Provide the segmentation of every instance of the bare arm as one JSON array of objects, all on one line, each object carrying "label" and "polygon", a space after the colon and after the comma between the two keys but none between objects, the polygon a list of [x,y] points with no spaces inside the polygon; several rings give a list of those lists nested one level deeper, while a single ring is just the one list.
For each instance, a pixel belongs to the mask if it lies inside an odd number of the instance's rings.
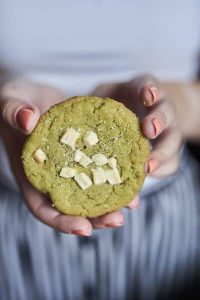
[{"label": "bare arm", "polygon": [[162,83],[162,87],[170,101],[172,101],[174,106],[176,117],[177,115],[177,121],[181,131],[184,139],[189,141],[200,142],[200,83],[198,80],[197,82],[185,83],[176,83],[172,82]]}]

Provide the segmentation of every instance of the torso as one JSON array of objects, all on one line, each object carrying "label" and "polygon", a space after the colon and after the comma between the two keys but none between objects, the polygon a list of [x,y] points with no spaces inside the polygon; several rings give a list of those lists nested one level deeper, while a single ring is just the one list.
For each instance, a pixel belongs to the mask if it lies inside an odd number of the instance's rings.
[{"label": "torso", "polygon": [[61,0],[57,2],[47,0],[41,1],[37,0],[29,2],[22,0],[16,0],[13,5],[13,0],[5,0],[1,2],[0,17],[0,66],[14,74],[18,74],[55,85],[67,91],[69,95],[87,93],[97,84],[104,81],[125,80],[139,73],[152,73],[160,78],[175,79],[189,79],[195,71],[198,46],[200,35],[200,5],[197,0],[185,1],[178,0],[167,2],[157,0],[151,1],[90,0],[80,1],[82,0],[71,1]]}]

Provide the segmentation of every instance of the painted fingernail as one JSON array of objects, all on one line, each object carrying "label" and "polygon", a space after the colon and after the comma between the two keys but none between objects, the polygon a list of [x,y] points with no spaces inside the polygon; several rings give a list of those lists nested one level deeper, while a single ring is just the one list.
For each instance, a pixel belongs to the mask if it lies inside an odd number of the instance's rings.
[{"label": "painted fingernail", "polygon": [[156,170],[159,166],[160,163],[159,162],[157,159],[151,158],[148,162],[145,168],[146,169],[146,173],[149,174],[150,174]]},{"label": "painted fingernail", "polygon": [[108,227],[119,227],[123,225],[124,225],[123,221],[122,223],[109,223],[104,226]]},{"label": "painted fingernail", "polygon": [[152,121],[152,123],[154,127],[154,136],[156,136],[161,132],[163,125],[160,119],[156,118],[155,117]]},{"label": "painted fingernail", "polygon": [[128,208],[132,210],[135,210],[139,208],[141,206],[138,204],[133,205],[135,204],[130,204],[132,205],[128,205]]},{"label": "painted fingernail", "polygon": [[28,131],[30,127],[30,120],[33,115],[33,111],[31,109],[27,108],[23,107],[25,108],[21,108],[17,113],[16,118],[16,122],[19,128],[24,131]]},{"label": "painted fingernail", "polygon": [[132,203],[127,206],[131,209],[138,209],[140,206],[140,201],[139,197],[137,197],[131,202]]},{"label": "painted fingernail", "polygon": [[73,230],[69,233],[73,234],[78,235],[82,237],[88,237],[92,235],[93,234],[82,230]]},{"label": "painted fingernail", "polygon": [[159,93],[157,88],[155,86],[151,86],[150,85],[149,90],[152,96],[152,104],[156,102],[157,101],[159,97]]},{"label": "painted fingernail", "polygon": [[145,106],[150,106],[154,104],[158,99],[159,95],[158,89],[154,86],[152,86],[146,87],[148,86],[144,87],[143,88],[141,91],[140,97],[142,101]]},{"label": "painted fingernail", "polygon": [[145,106],[149,106],[152,105],[153,101],[152,93],[150,91],[148,87],[143,87],[143,88],[140,93],[140,96],[139,96],[141,100]]}]

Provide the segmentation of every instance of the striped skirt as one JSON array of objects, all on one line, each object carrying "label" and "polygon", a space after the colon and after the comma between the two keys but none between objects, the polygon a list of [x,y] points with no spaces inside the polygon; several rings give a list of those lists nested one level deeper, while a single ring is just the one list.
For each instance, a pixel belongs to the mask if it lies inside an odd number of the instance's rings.
[{"label": "striped skirt", "polygon": [[181,286],[189,278],[192,282],[195,272],[199,267],[199,259],[198,254],[200,246],[199,239],[200,173],[198,165],[190,156],[186,155],[174,180],[158,190],[143,197],[140,209],[136,211],[124,210],[126,222],[122,228],[116,229],[96,230],[91,238],[81,238],[60,233],[39,222],[28,211],[22,200],[22,196],[0,185],[0,300],[8,300],[107,300],[142,299],[146,300],[163,299],[163,294],[169,299],[170,293]]}]

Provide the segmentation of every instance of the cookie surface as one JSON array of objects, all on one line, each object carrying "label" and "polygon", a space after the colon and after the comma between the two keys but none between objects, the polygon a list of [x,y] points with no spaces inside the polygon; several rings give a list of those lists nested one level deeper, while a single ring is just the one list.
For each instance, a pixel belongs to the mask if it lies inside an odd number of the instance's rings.
[{"label": "cookie surface", "polygon": [[129,203],[140,189],[143,183],[145,177],[144,166],[149,156],[149,145],[147,139],[143,136],[137,117],[122,104],[113,100],[107,98],[103,99],[91,96],[92,97],[73,97],[50,108],[46,113],[42,115],[36,127],[25,143],[22,156],[22,159],[26,176],[35,188],[44,193],[48,194],[57,209],[64,214],[75,215],[79,215],[87,217],[95,217],[118,209]]}]

